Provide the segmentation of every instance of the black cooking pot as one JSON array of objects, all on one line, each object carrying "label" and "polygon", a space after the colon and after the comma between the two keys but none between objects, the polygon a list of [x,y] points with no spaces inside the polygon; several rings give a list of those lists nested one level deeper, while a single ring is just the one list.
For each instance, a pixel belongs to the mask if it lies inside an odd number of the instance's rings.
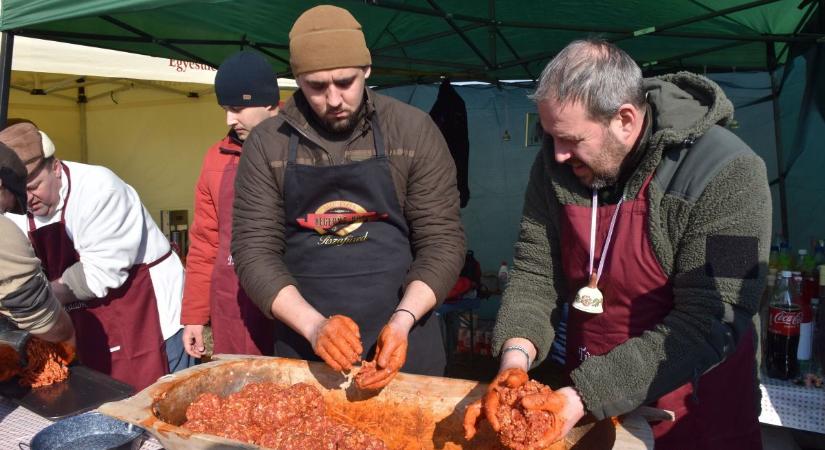
[{"label": "black cooking pot", "polygon": [[40,431],[32,439],[30,445],[31,450],[72,450],[76,449],[93,450],[137,450],[142,444],[145,435],[143,429],[126,422],[95,412],[90,412],[58,421]]}]

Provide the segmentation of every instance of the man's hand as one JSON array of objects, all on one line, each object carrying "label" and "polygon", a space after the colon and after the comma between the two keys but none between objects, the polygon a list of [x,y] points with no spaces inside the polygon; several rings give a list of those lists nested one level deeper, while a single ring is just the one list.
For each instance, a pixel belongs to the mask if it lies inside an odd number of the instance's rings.
[{"label": "man's hand", "polygon": [[335,315],[327,319],[323,320],[312,334],[310,342],[315,353],[320,357],[335,371],[349,370],[358,361],[363,350],[360,338],[359,326],[351,318],[341,315]]},{"label": "man's hand", "polygon": [[365,376],[356,378],[357,385],[361,389],[372,390],[380,389],[387,385],[401,369],[405,363],[408,344],[408,328],[394,324],[392,321],[383,327],[377,341],[375,358],[376,366],[376,370],[367,373]]},{"label": "man's hand", "polygon": [[580,397],[576,390],[571,387],[565,387],[550,393],[541,393],[525,396],[522,400],[522,406],[526,409],[547,411],[552,415],[555,422],[534,446],[538,448],[544,448],[563,438],[584,415],[584,407]]},{"label": "man's hand", "polygon": [[184,325],[184,328],[182,338],[183,345],[186,353],[195,358],[201,358],[205,351],[203,336],[204,325],[198,325],[195,324],[191,325]]},{"label": "man's hand", "polygon": [[477,430],[476,425],[477,420],[483,412],[494,431],[500,431],[500,424],[496,415],[500,402],[499,390],[506,388],[516,389],[526,383],[529,379],[527,374],[522,368],[509,368],[500,372],[488,387],[487,392],[483,398],[475,401],[466,408],[464,420],[465,438],[469,440],[474,436]]}]

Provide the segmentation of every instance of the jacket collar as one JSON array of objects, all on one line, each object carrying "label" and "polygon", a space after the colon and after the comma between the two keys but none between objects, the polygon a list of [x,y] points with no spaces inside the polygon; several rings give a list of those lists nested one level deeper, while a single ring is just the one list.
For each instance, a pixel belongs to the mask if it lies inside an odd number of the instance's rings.
[{"label": "jacket collar", "polygon": [[242,151],[243,142],[238,136],[234,129],[230,129],[227,134],[219,144],[219,149],[221,153],[230,154],[237,154],[239,155]]}]

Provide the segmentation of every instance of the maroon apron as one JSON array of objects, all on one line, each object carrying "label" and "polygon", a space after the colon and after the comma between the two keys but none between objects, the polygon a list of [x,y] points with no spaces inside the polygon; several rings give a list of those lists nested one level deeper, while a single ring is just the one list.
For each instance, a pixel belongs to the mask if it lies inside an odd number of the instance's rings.
[{"label": "maroon apron", "polygon": [[[647,191],[652,177],[648,177],[636,199],[626,199],[621,206],[599,286],[604,295],[604,313],[590,314],[570,307],[567,328],[567,371],[572,371],[587,357],[605,354],[628,339],[641,335],[663,321],[673,307],[673,287],[652,250],[648,233],[648,212]],[[761,434],[754,396],[753,380],[755,368],[753,332],[741,338],[735,352],[705,375],[697,374],[698,384],[689,382],[656,400],[654,406],[676,412],[675,422],[660,422],[653,425],[656,449],[703,449],[748,450],[761,449]],[[566,280],[573,293],[588,283],[589,237],[592,207],[567,205],[561,217],[561,252]],[[596,239],[596,258],[600,255],[616,205],[599,206]]]},{"label": "maroon apron", "polygon": [[238,157],[233,157],[231,162],[225,166],[225,170],[221,180],[218,203],[219,244],[212,274],[210,293],[210,318],[214,342],[214,353],[223,353],[272,356],[274,352],[274,321],[268,319],[249,298],[240,286],[234,267],[230,252],[232,229],[232,216],[234,196],[234,182],[238,165]]},{"label": "maroon apron", "polygon": [[[161,262],[170,255],[171,251],[152,264],[137,264],[131,267],[127,280],[118,289],[110,289],[106,297],[76,302],[66,306],[72,319],[76,333],[78,356],[83,364],[133,386],[138,391],[153,383],[161,376],[168,373],[168,363],[161,331],[156,300],[149,271],[151,267]],[[65,215],[71,192],[71,180],[68,167],[61,162],[68,186],[60,221],[36,229],[32,214],[28,214],[29,238],[50,282],[60,278],[64,271],[80,259],[65,227]]]}]

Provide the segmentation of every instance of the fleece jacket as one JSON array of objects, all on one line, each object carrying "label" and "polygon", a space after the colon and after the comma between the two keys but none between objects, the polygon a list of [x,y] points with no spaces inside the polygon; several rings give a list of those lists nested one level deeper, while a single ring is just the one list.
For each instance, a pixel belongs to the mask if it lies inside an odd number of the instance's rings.
[{"label": "fleece jacket", "polygon": [[[750,332],[764,286],[771,229],[771,200],[764,161],[723,126],[732,119],[733,107],[720,88],[706,77],[684,72],[645,80],[649,131],[623,167],[616,185],[599,190],[600,202],[615,203],[624,190],[630,199],[636,196],[648,176],[654,175],[648,191],[649,213],[647,228],[652,250],[669,279],[674,298],[673,308],[662,321],[640,336],[629,339],[604,355],[590,357],[569,374],[587,410],[599,419],[621,414],[654,400],[715,367],[734,351],[740,337]],[[580,286],[566,286],[562,270],[559,219],[563,205],[591,205],[591,190],[579,182],[568,165],[555,163],[551,139],[547,139],[531,170],[509,286],[505,291],[494,332],[494,349],[500,349],[504,341],[515,336],[529,339],[538,351],[535,365],[547,357],[561,313],[559,305],[570,300]],[[711,156],[688,164],[680,164],[700,142]],[[754,401],[759,402],[759,393],[754,372]]]}]

